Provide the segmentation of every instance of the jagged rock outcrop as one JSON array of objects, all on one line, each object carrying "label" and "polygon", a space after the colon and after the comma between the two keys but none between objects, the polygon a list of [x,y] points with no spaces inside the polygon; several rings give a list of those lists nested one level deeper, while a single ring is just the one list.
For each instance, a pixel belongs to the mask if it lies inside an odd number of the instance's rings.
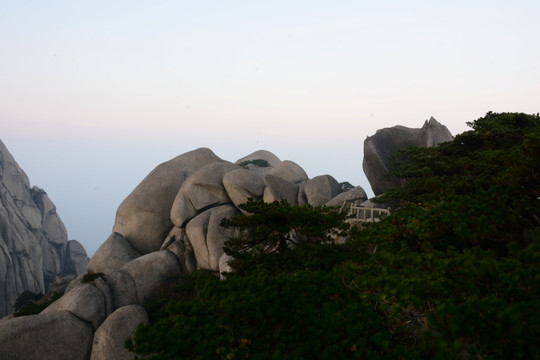
[{"label": "jagged rock outcrop", "polygon": [[[219,271],[219,263],[223,254],[222,247],[229,234],[218,226],[222,218],[232,216],[240,211],[238,207],[249,198],[262,199],[269,202],[285,199],[293,204],[302,203],[318,206],[323,205],[343,192],[336,180],[328,174],[309,179],[306,173],[298,164],[288,160],[282,161],[272,153],[264,150],[257,151],[232,163],[219,158],[208,149],[201,148],[179,156],[160,165],[145,178],[119,207],[113,235],[100,247],[90,262],[89,271],[107,273],[116,270],[136,257],[159,250],[168,250],[181,257],[180,262],[183,270],[197,268]],[[355,196],[365,196],[365,191],[355,191]]]},{"label": "jagged rock outcrop", "polygon": [[56,207],[44,191],[36,187],[31,188],[28,176],[19,166],[4,144],[0,140],[0,317],[12,312],[14,303],[18,296],[26,290],[36,293],[45,293],[56,280],[68,275],[76,275],[86,271],[88,260],[84,247],[78,242],[74,240],[68,241],[66,228],[56,212]]},{"label": "jagged rock outcrop", "polygon": [[379,130],[374,135],[367,138],[364,142],[364,150],[363,169],[375,195],[379,195],[385,192],[387,189],[394,188],[400,185],[400,181],[391,181],[383,179],[383,175],[388,171],[389,160],[394,152],[400,149],[412,146],[423,147],[431,147],[453,139],[452,135],[447,128],[432,117],[425,122],[422,128],[409,128],[402,126],[396,126]]},{"label": "jagged rock outcrop", "polygon": [[[67,322],[63,331],[85,338],[78,340],[83,350],[80,359],[93,359],[128,358],[122,347],[124,338],[132,335],[138,323],[148,320],[143,308],[137,306],[149,301],[163,282],[199,268],[209,270],[221,275],[230,271],[229,258],[223,251],[225,240],[236,235],[235,230],[222,228],[220,221],[240,213],[238,206],[250,198],[274,201],[286,199],[293,204],[301,203],[314,205],[333,204],[342,206],[351,199],[367,200],[362,188],[354,188],[347,197],[333,176],[324,175],[309,179],[305,171],[293,161],[281,161],[272,153],[261,150],[232,163],[220,159],[208,149],[203,148],[179,156],[155,168],[122,203],[118,209],[113,232],[91,259],[87,270],[98,278],[89,281],[80,276],[72,281],[65,289],[65,295],[51,305],[39,315],[27,316],[24,321],[17,318],[0,322],[0,343],[12,354],[16,354],[19,347],[24,346],[9,331],[9,324],[23,322],[25,330],[38,336],[41,332],[44,317],[72,315],[78,322]],[[41,354],[32,342],[24,350],[25,354],[35,352]],[[42,359],[55,359],[51,354],[43,353]],[[80,321],[86,325],[84,334],[80,329]]]}]

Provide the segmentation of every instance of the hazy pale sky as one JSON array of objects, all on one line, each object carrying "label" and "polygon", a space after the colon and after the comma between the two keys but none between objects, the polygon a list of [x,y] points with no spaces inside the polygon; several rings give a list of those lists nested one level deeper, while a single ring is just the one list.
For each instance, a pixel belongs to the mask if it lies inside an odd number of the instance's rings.
[{"label": "hazy pale sky", "polygon": [[395,125],[419,127],[432,115],[456,134],[467,130],[466,123],[484,115],[487,111],[539,113],[540,107],[540,1],[301,1],[98,1],[0,1],[0,137],[28,175],[32,184],[44,188],[55,204],[71,238],[81,241],[91,256],[111,232],[117,206],[153,167],[175,156],[202,146],[211,148],[219,156],[232,162],[258,149],[270,150],[283,160],[290,159],[304,167],[310,177],[327,173],[371,191],[361,169],[363,140],[378,129]]}]

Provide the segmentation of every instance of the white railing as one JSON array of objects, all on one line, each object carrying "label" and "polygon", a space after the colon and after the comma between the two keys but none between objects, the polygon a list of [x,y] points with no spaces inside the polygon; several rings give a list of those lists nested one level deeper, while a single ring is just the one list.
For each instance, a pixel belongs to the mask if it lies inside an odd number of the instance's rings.
[{"label": "white railing", "polygon": [[359,222],[374,222],[378,221],[385,216],[390,215],[390,209],[373,207],[373,205],[367,207],[365,206],[359,206],[351,203],[349,210],[349,215],[351,220]]}]

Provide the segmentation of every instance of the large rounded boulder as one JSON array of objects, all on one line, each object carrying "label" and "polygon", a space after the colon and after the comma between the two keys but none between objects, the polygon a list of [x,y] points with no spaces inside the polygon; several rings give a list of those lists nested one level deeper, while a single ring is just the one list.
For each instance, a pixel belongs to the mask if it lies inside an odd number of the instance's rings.
[{"label": "large rounded boulder", "polygon": [[249,165],[250,163],[256,166],[256,160],[262,160],[268,163],[269,167],[274,167],[280,163],[281,161],[277,156],[270,152],[265,150],[259,150],[252,153],[236,161],[235,164],[242,165]]},{"label": "large rounded boulder", "polygon": [[329,175],[321,175],[315,177],[311,179],[306,182],[303,188],[308,205],[309,204],[313,206],[321,206],[339,194],[341,190],[340,186],[336,179]]},{"label": "large rounded boulder", "polygon": [[149,324],[149,317],[144,307],[140,305],[129,305],[118,309],[111,314],[96,331],[93,339],[92,350],[90,360],[128,360],[133,359],[133,353],[131,353],[124,347],[125,339],[132,337],[139,324]]},{"label": "large rounded boulder", "polygon": [[375,195],[379,195],[392,188],[398,187],[401,183],[399,180],[389,180],[382,178],[387,171],[391,157],[397,150],[412,146],[421,147],[428,147],[435,146],[442,142],[451,141],[453,137],[447,128],[432,117],[428,122],[427,120],[422,128],[409,128],[402,126],[395,126],[378,130],[374,135],[367,138],[364,142],[364,150],[363,169]]},{"label": "large rounded boulder", "polygon": [[124,264],[142,255],[132,247],[129,241],[128,241],[121,235],[117,233],[112,233],[109,237],[98,249],[95,254],[91,259],[88,265],[88,272],[93,273],[104,273],[121,268]]},{"label": "large rounded boulder", "polygon": [[256,200],[261,199],[263,196],[265,185],[263,178],[256,172],[245,169],[237,169],[227,173],[223,178],[223,184],[233,204],[237,207],[242,204],[247,202],[249,198]]},{"label": "large rounded boulder", "polygon": [[269,174],[277,177],[292,183],[297,184],[301,182],[309,179],[304,169],[294,162],[289,160],[285,160],[273,167]]},{"label": "large rounded boulder", "polygon": [[331,207],[339,207],[343,209],[346,204],[354,202],[355,203],[361,203],[367,200],[367,195],[363,188],[358,186],[350,190],[341,193],[336,196],[327,202],[325,205]]},{"label": "large rounded boulder", "polygon": [[220,223],[222,219],[236,216],[239,212],[233,205],[225,205],[210,209],[202,213],[187,223],[186,230],[186,234],[192,246],[199,269],[200,268],[215,271],[219,271],[219,261],[224,252],[223,250],[224,242],[235,235],[235,230],[221,227]]},{"label": "large rounded boulder", "polygon": [[227,162],[220,162],[207,165],[200,169],[186,180],[180,188],[174,200],[170,214],[173,223],[178,227],[182,227],[191,219],[201,212],[211,207],[232,203],[223,184],[223,178],[228,172],[242,168],[240,166]]},{"label": "large rounded boulder", "polygon": [[157,166],[131,193],[121,204],[117,211],[113,231],[118,233],[128,240],[134,249],[143,254],[149,253],[160,249],[163,239],[173,227],[170,215],[172,206],[176,195],[180,187],[187,178],[201,168],[211,163],[223,161],[209,149],[202,148],[183,154]]},{"label": "large rounded boulder", "polygon": [[83,360],[89,359],[91,351],[94,330],[91,324],[67,311],[41,313],[37,315],[17,317],[4,322],[0,322],[0,359],[25,360],[29,359],[52,360],[64,359]]}]

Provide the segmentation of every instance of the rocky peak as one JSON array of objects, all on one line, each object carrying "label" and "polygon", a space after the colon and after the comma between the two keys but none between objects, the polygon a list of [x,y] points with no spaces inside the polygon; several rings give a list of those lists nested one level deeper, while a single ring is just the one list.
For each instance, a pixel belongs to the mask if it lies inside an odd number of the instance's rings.
[{"label": "rocky peak", "polygon": [[447,127],[440,124],[435,118],[431,117],[425,121],[422,128],[410,128],[402,126],[396,126],[377,130],[375,134],[367,138],[364,142],[364,150],[363,169],[375,195],[380,195],[390,188],[397,187],[400,183],[397,181],[389,181],[383,180],[383,176],[388,170],[389,161],[393,153],[398,150],[403,148],[412,146],[425,147],[433,147],[443,142],[452,140],[453,138]]},{"label": "rocky peak", "polygon": [[13,304],[19,295],[26,290],[36,293],[45,293],[56,280],[67,275],[76,275],[86,270],[88,259],[83,246],[75,240],[68,241],[66,228],[58,215],[54,204],[43,189],[36,187],[30,187],[30,182],[27,175],[19,166],[4,144],[0,140],[0,316],[11,313]]},{"label": "rocky peak", "polygon": [[427,119],[420,131],[418,138],[417,145],[420,147],[431,147],[435,146],[441,142],[450,141],[453,137],[447,127],[438,122],[434,117],[430,117],[429,122]]}]

